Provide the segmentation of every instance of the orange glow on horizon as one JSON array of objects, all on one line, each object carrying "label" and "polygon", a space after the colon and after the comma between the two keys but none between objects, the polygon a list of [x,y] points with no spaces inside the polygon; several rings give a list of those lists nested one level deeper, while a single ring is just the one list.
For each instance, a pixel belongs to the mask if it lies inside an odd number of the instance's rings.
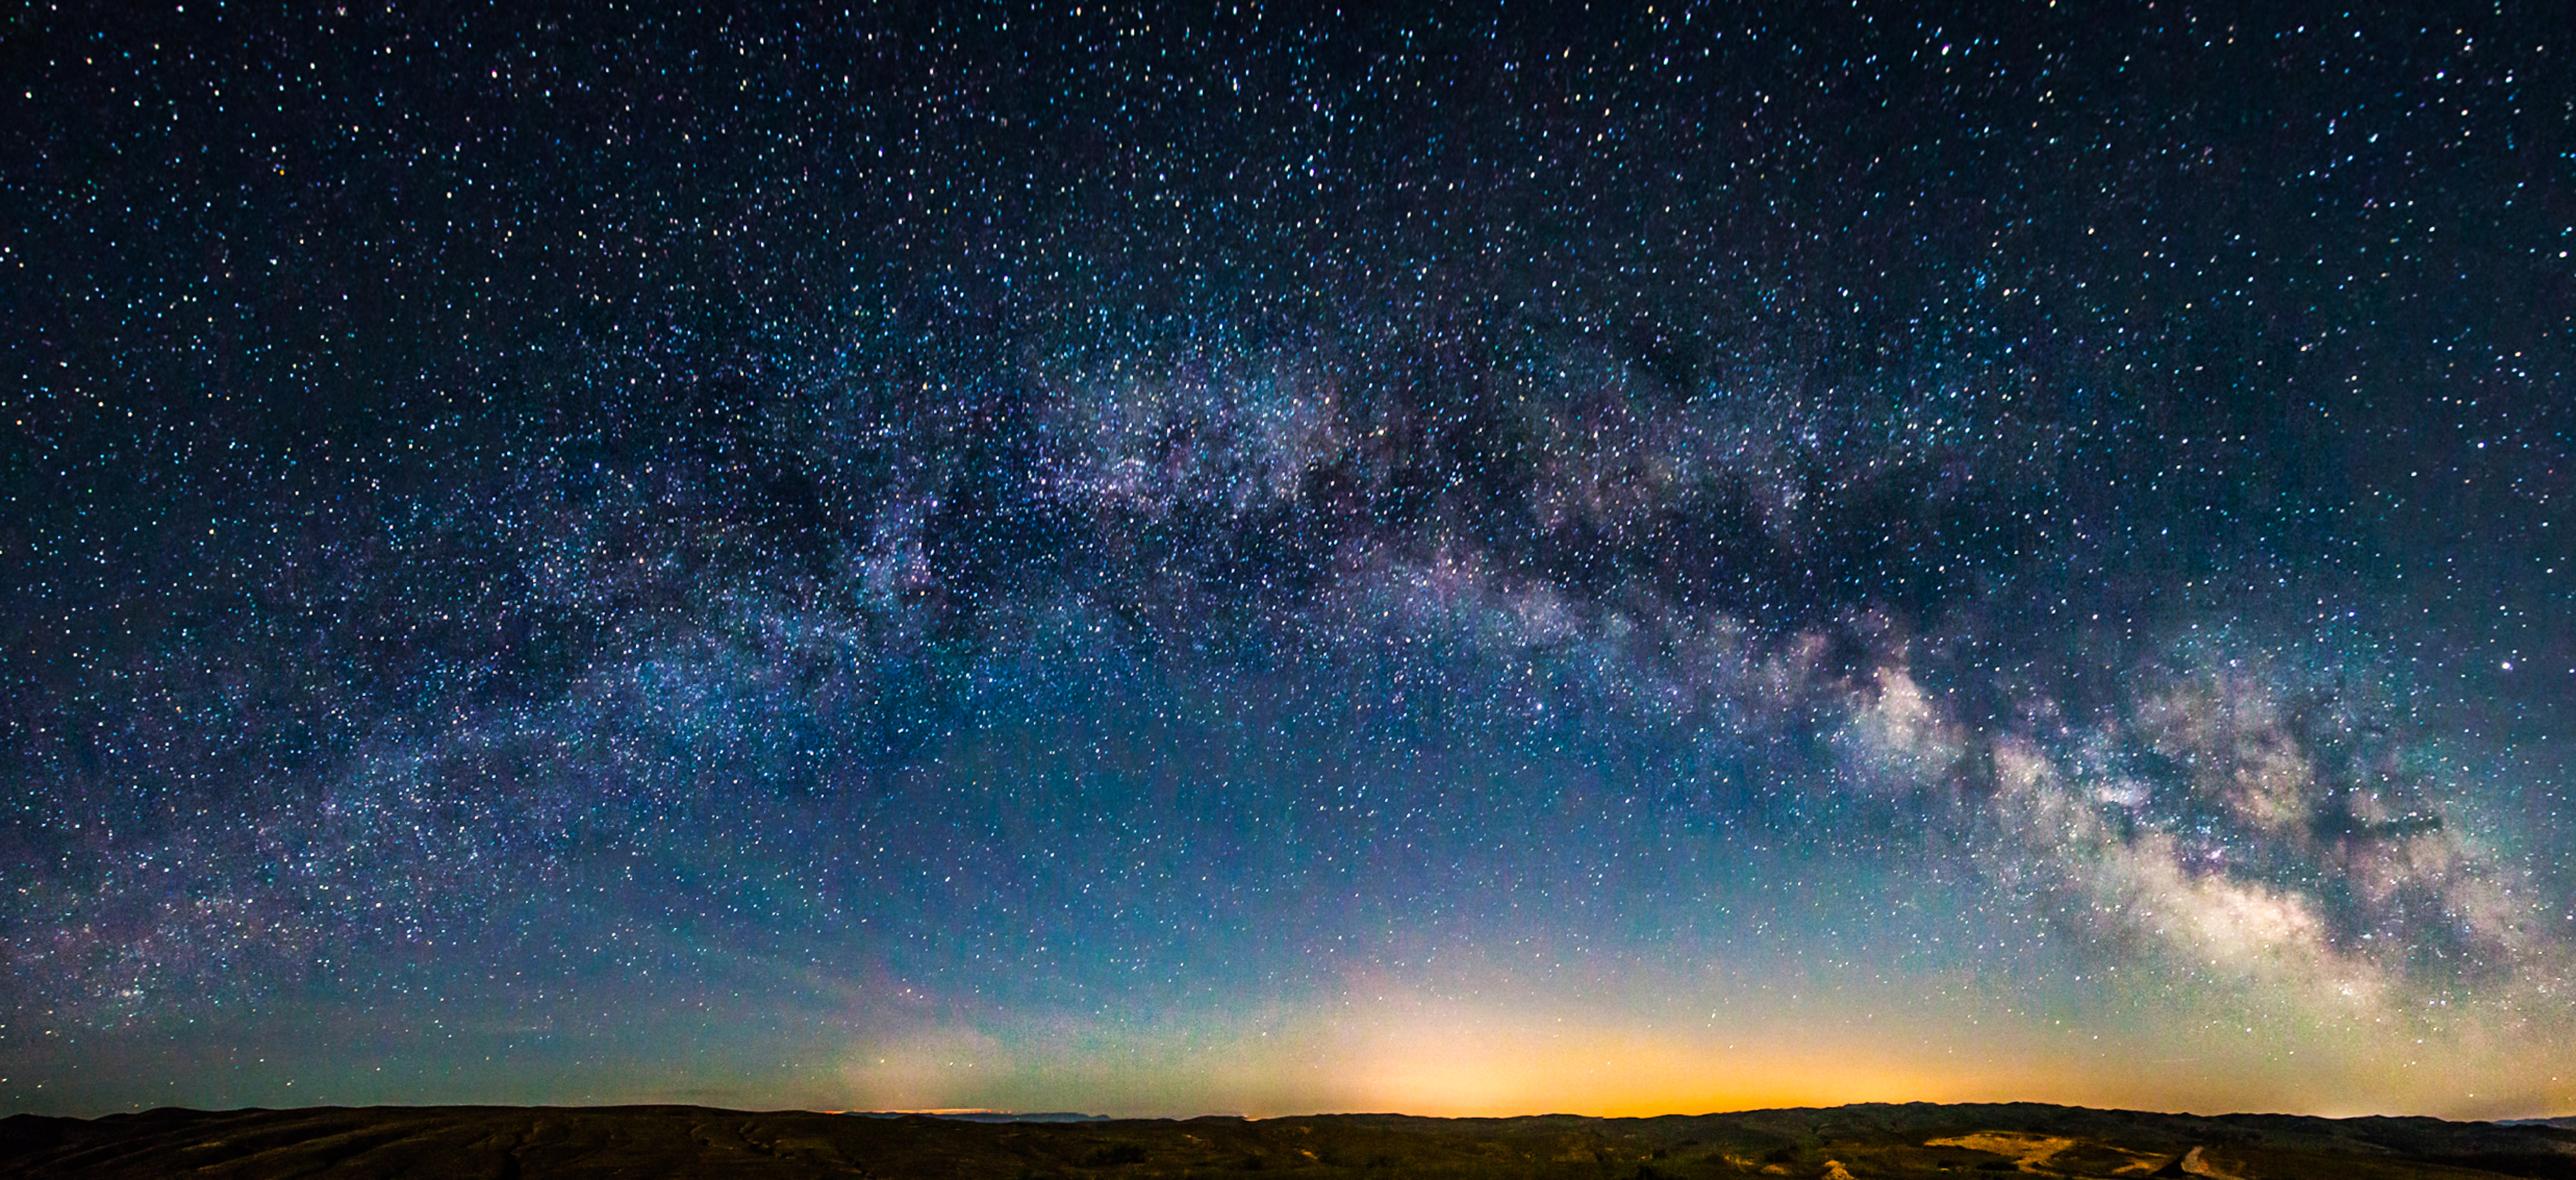
[{"label": "orange glow on horizon", "polygon": [[2240,1024],[2142,1040],[2134,1031],[2002,1018],[1930,999],[1901,1010],[1884,996],[1750,996],[1694,1011],[1652,1010],[1626,996],[1449,998],[1374,981],[1328,1001],[1127,1027],[1064,1023],[1041,1027],[947,1024],[891,1029],[853,1045],[821,1105],[873,1110],[1076,1110],[1122,1117],[1283,1116],[1371,1111],[1437,1117],[1513,1117],[1547,1113],[1631,1118],[1871,1102],[2029,1102],[2211,1113],[2256,1109],[2332,1116],[2421,1112],[2451,1117],[2512,1117],[2566,1106],[2572,1089],[2542,1045],[2520,1054],[2514,1079],[2469,1067],[2497,1059],[2475,1047],[2392,1060],[2377,1028],[2327,1027],[2298,1042],[2247,1039]]},{"label": "orange glow on horizon", "polygon": [[1376,1039],[1349,1064],[1353,1094],[1366,1108],[1442,1117],[1499,1117],[1537,1113],[1631,1117],[1877,1101],[1904,1101],[1959,1092],[1961,1078],[1899,1065],[1880,1050],[1826,1038],[1809,1038],[1804,1045],[1724,1043],[1709,1037],[1677,1037],[1643,1029],[1535,1022],[1497,1027],[1421,1024]]}]

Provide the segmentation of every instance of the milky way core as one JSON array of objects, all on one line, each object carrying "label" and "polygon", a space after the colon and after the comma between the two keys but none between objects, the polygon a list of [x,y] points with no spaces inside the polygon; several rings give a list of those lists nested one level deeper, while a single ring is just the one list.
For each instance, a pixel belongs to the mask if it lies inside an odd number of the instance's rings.
[{"label": "milky way core", "polygon": [[1462,8],[1426,18],[1061,4],[651,17],[610,8],[269,9],[191,3],[25,9],[0,59],[0,1105],[34,1111],[462,1101],[1194,1113],[1639,1114],[1881,1099],[2505,1117],[2576,1109],[2576,808],[2568,736],[2576,714],[2576,28],[2550,3],[2453,16],[2248,20],[2234,5],[1998,5],[1939,23],[1887,6]]}]

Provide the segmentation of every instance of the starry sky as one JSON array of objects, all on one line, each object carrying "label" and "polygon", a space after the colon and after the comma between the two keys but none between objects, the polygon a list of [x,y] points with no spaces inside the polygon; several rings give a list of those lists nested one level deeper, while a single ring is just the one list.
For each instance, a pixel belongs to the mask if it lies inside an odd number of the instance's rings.
[{"label": "starry sky", "polygon": [[269,5],[22,5],[0,42],[0,1107],[75,1114],[154,1106],[670,1100],[756,1108],[1632,1114],[1915,1098],[2492,1117],[2576,1111],[2576,624],[2576,31],[2557,4],[2383,6],[2252,19],[2232,4],[1975,4],[1931,20],[1893,4],[1448,6],[1426,16],[1254,5],[825,6]]}]

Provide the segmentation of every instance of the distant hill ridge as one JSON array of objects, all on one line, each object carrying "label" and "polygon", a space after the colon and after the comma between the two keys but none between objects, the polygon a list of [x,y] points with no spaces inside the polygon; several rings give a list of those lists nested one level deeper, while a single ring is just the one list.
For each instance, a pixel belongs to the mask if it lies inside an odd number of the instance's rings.
[{"label": "distant hill ridge", "polygon": [[1015,1112],[984,1110],[925,1110],[921,1111],[859,1111],[829,1112],[877,1118],[927,1117],[991,1123],[1037,1122],[1044,1123],[1115,1122],[1113,1116],[1075,1112]]},{"label": "distant hill ridge", "polygon": [[1634,1180],[1739,1177],[1875,1180],[1882,1177],[2207,1177],[2211,1180],[2394,1180],[2399,1177],[2576,1179],[2576,1130],[2551,1124],[2249,1114],[2207,1116],[2014,1103],[1973,1105],[1882,1104],[1616,1119],[1566,1115],[1456,1119],[1377,1114],[1151,1120],[980,1112],[852,1115],[802,1111],[748,1112],[685,1106],[316,1108],[211,1112],[172,1108],[87,1119],[21,1115],[0,1119],[0,1177],[324,1177],[366,1180],[436,1176],[529,1180],[600,1177],[998,1177],[1022,1180],[1127,1177],[1530,1177]]}]

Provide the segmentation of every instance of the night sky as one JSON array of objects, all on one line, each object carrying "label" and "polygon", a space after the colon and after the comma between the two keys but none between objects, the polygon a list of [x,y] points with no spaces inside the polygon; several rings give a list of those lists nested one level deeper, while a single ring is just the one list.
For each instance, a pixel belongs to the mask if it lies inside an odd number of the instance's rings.
[{"label": "night sky", "polygon": [[734,16],[505,6],[60,3],[21,6],[0,35],[0,1108],[83,1114],[148,1106],[667,1100],[745,1107],[1213,1112],[1646,1113],[1915,1098],[2496,1117],[2576,1110],[2576,260],[2576,26],[2556,2],[2248,19],[2235,4],[1997,5],[1927,21],[1895,5],[1461,7],[1432,18],[1305,10],[746,5]]}]

